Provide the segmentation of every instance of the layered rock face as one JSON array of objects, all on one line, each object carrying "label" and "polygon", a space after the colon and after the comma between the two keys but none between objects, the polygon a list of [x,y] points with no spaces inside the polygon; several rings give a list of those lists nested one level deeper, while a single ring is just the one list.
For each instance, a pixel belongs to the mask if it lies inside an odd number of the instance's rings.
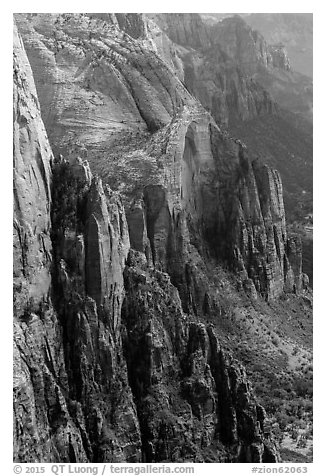
[{"label": "layered rock face", "polygon": [[[243,75],[258,85],[269,94],[270,98],[282,108],[300,115],[308,121],[312,121],[312,83],[310,79],[298,73],[292,69],[284,44],[277,42],[267,43],[260,33],[248,26],[242,18],[235,16],[224,20],[212,27],[212,35],[214,39],[235,63]],[[241,119],[251,119],[255,116],[251,115]],[[275,113],[279,110],[275,108],[269,112]],[[231,122],[237,120],[234,116]],[[263,110],[264,115],[267,112]]]},{"label": "layered rock face", "polygon": [[[225,126],[236,117],[244,120],[262,114],[268,114],[277,110],[277,106],[268,93],[259,85],[254,76],[260,68],[269,69],[274,67],[273,56],[268,46],[261,36],[249,28],[239,16],[228,19],[213,27],[206,26],[198,14],[186,14],[188,20],[184,22],[183,15],[158,14],[152,16],[171,40],[183,48],[176,48],[176,53],[183,61],[184,80],[187,87],[212,114],[217,122]],[[192,25],[196,25],[197,36],[192,32]],[[184,30],[182,37],[174,32]]]},{"label": "layered rock face", "polygon": [[[167,141],[163,169],[157,184],[145,188],[144,196],[147,230],[155,266],[168,271],[188,306],[193,302],[201,301],[189,282],[189,273],[195,281],[199,280],[201,264],[207,255],[212,259],[222,260],[239,273],[245,283],[251,279],[257,291],[267,299],[277,298],[286,290],[293,290],[295,282],[300,284],[294,288],[300,293],[302,287],[302,270],[289,264],[288,244],[281,181],[278,173],[250,157],[244,146],[238,141],[231,140],[226,134],[221,132],[208,114],[198,111],[196,115],[187,113],[176,119],[164,133]],[[198,288],[208,288],[202,282]],[[300,262],[300,250],[297,258]]]},{"label": "layered rock face", "polygon": [[[15,433],[14,460],[27,462],[66,461],[74,462],[101,461],[183,461],[187,459],[195,461],[238,461],[267,461],[267,455],[275,461],[276,453],[273,444],[263,438],[264,415],[252,395],[243,371],[229,362],[224,363],[225,357],[212,330],[195,323],[190,325],[182,310],[178,292],[171,284],[168,275],[148,268],[146,260],[134,254],[130,256],[125,275],[127,297],[124,302],[123,319],[123,340],[127,366],[124,362],[121,344],[121,307],[125,290],[122,279],[122,272],[129,247],[128,229],[123,209],[118,196],[109,190],[105,194],[101,181],[92,177],[87,161],[80,159],[68,162],[60,158],[53,161],[48,183],[52,182],[52,236],[54,263],[52,292],[53,304],[49,296],[43,296],[42,305],[31,310],[26,301],[23,315],[16,314],[15,331]],[[229,413],[232,420],[231,435],[224,434]],[[226,445],[225,451],[216,451],[214,444],[219,440]],[[23,75],[22,67],[18,61],[15,65],[15,73]],[[17,80],[17,90],[24,97],[25,92]],[[16,51],[26,60],[20,44]],[[31,122],[40,121],[39,110]],[[44,129],[40,128],[44,140],[48,147]],[[49,208],[45,218],[50,222]],[[233,445],[231,454],[227,445]]]},{"label": "layered rock face", "polygon": [[211,45],[211,41],[208,29],[206,28],[199,15],[190,13],[182,14],[148,14],[148,16],[154,20],[160,28],[174,43],[188,47],[207,47]]},{"label": "layered rock face", "polygon": [[[169,122],[179,106],[191,98],[189,94],[162,60],[153,52],[151,39],[137,30],[131,31],[132,25],[142,25],[145,33],[146,28],[141,15],[127,16],[119,16],[92,14],[84,15],[52,14],[30,15],[17,15],[17,21],[24,36],[26,49],[33,69],[41,105],[43,119],[55,152],[84,156],[87,149],[89,162],[98,161],[98,154],[104,154],[117,141],[123,142],[132,135],[141,134],[148,130],[152,132]],[[125,30],[120,29],[119,23]]]},{"label": "layered rock face", "polygon": [[312,13],[307,13],[289,14],[285,13],[277,14],[258,13],[245,16],[245,21],[253,28],[261,32],[261,33],[270,44],[284,44],[289,54],[291,63],[294,70],[312,78],[313,76],[313,17]]},{"label": "layered rock face", "polygon": [[[62,333],[52,309],[45,310],[45,303],[49,301],[51,274],[50,270],[52,247],[50,237],[50,162],[52,154],[41,118],[32,74],[21,41],[15,28],[14,35],[14,183],[15,190],[14,215],[14,385],[14,415],[15,419],[14,436],[14,457],[23,460],[32,460],[43,457],[54,448],[61,438],[60,429],[50,438],[50,426],[48,422],[46,399],[52,400],[51,409],[57,405],[63,417],[68,413],[60,387],[56,383],[52,373],[59,374],[64,364],[62,349]],[[75,426],[71,424],[72,444],[80,443],[80,436],[74,437]],[[69,441],[66,437],[66,452],[68,455]],[[48,350],[49,344],[52,348],[52,355]],[[43,319],[39,318],[41,311]]]},{"label": "layered rock face", "polygon": [[[134,25],[133,37],[120,29],[112,19],[106,20],[97,16],[77,15],[52,15],[20,16],[19,21],[27,43],[42,95],[43,74],[37,74],[46,54],[51,56],[55,62],[51,75],[63,71],[65,78],[60,95],[64,102],[53,106],[60,125],[62,150],[67,150],[72,128],[65,125],[70,111],[68,103],[75,113],[74,129],[83,110],[84,124],[76,138],[77,148],[68,151],[75,158],[78,151],[87,154],[93,167],[130,200],[137,196],[138,204],[145,203],[145,211],[138,205],[139,215],[130,213],[134,205],[128,203],[128,217],[133,216],[133,229],[139,225],[143,237],[132,236],[136,249],[148,252],[148,241],[151,246],[151,256],[155,264],[175,276],[175,282],[186,292],[185,262],[189,259],[189,243],[200,256],[207,253],[225,261],[232,267],[244,272],[243,279],[252,278],[257,290],[267,298],[274,298],[293,286],[286,255],[286,229],[280,177],[268,168],[252,166],[253,157],[247,156],[242,147],[220,132],[209,116],[202,111],[177,78],[149,47],[148,23],[141,15],[120,17],[120,24],[128,30]],[[250,70],[259,68],[260,63],[266,67],[273,61],[265,43],[239,18],[224,19],[223,26],[210,37],[229,50],[229,54],[248,64]],[[127,141],[133,149],[132,159],[136,158],[137,176],[122,177],[117,187],[117,177],[127,165],[131,150],[127,147],[123,155],[114,141],[117,136],[127,139],[126,123],[122,122],[122,129],[113,130],[112,123],[125,107],[137,109],[140,129],[146,125],[149,131],[160,129],[152,138],[132,132]],[[82,108],[86,105],[84,94],[98,94],[101,89],[104,106]],[[100,166],[99,152],[110,145],[112,150],[109,154],[111,168]],[[62,60],[54,53],[50,37],[51,28],[55,31],[61,45]],[[93,116],[100,110],[109,115],[100,132]],[[120,80],[114,95],[108,83],[104,88],[99,84],[113,75]],[[51,139],[57,146],[56,129],[50,120],[47,124]],[[179,17],[163,16],[169,29]],[[194,21],[193,16],[183,24],[187,32]],[[58,90],[53,78],[46,86],[51,90]],[[101,233],[95,219],[91,233]],[[73,84],[78,99],[70,93],[69,84]],[[99,142],[95,147],[93,133],[95,129]],[[93,262],[94,274],[102,273]],[[122,92],[128,86],[128,102]],[[30,47],[37,41],[39,46],[36,51]],[[111,110],[107,109],[113,100],[116,106]],[[241,42],[246,46],[233,52]],[[68,50],[70,60],[69,69],[66,65]],[[128,128],[134,121],[127,116]],[[297,283],[302,280],[298,269]],[[240,42],[239,35],[249,39]],[[86,76],[93,79],[85,85]],[[96,281],[91,278],[93,288],[97,286]],[[104,29],[99,37],[99,26]],[[237,42],[227,41],[230,36]],[[142,19],[145,25],[139,30]],[[150,93],[154,99],[149,102]]]},{"label": "layered rock face", "polygon": [[[173,22],[168,14],[152,15],[170,39],[180,46],[174,53],[182,60],[184,74],[183,78],[188,89],[210,111],[217,122],[224,126],[231,125],[235,122],[278,113],[279,109],[277,103],[295,113],[299,113],[311,121],[312,97],[312,85],[308,79],[291,70],[285,47],[278,43],[268,45],[260,33],[250,28],[240,16],[232,16],[212,25],[204,24],[199,15],[190,14],[192,20],[183,22],[182,16],[172,15]],[[177,21],[179,31],[186,30],[181,39],[175,33]],[[197,24],[196,28],[200,35],[193,35],[191,24]]]},{"label": "layered rock face", "polygon": [[[14,72],[15,94],[15,211],[14,260],[15,304],[14,459],[18,461],[103,462],[213,461],[275,462],[279,458],[272,436],[266,432],[266,414],[255,398],[243,367],[221,346],[215,326],[206,322],[221,313],[217,291],[209,271],[219,262],[236,272],[243,290],[249,292],[252,299],[275,299],[286,291],[299,293],[302,287],[301,248],[295,237],[287,240],[281,182],[278,173],[255,160],[240,142],[230,138],[185,88],[172,68],[160,56],[148,29],[151,24],[140,15],[75,14],[71,15],[19,15],[19,25],[24,35],[41,102],[40,109],[29,64],[20,39],[16,34]],[[54,159],[40,114],[41,109],[55,154]]]},{"label": "layered rock face", "polygon": [[248,75],[254,74],[260,66],[266,68],[281,67],[286,70],[290,70],[289,60],[287,59],[285,50],[280,47],[278,51],[275,46],[269,46],[261,35],[256,31],[250,28],[240,16],[236,15],[230,18],[227,18],[211,29],[212,42],[220,45],[222,49],[227,55],[238,63]]},{"label": "layered rock face", "polygon": [[[288,221],[298,220],[304,222],[305,218],[312,210],[312,81],[292,69],[284,46],[276,41],[269,45],[259,33],[248,26],[240,16],[233,16],[211,25],[205,22],[197,29],[205,31],[210,41],[198,43],[190,48],[183,44],[174,44],[174,54],[182,63],[182,79],[189,90],[213,116],[219,126],[227,128],[233,136],[239,138],[248,145],[255,155],[264,157],[264,161],[270,166],[280,171],[284,188],[284,198]],[[165,21],[165,33],[176,40],[172,26],[170,31]],[[165,15],[156,15],[156,22],[164,24]],[[162,56],[171,57],[161,49],[157,52]],[[305,266],[306,273],[312,267]],[[181,17],[177,17],[178,21],[182,23]]]},{"label": "layered rock face", "polygon": [[54,163],[54,176],[49,165],[53,158],[41,118],[32,75],[20,38],[15,30],[14,59],[14,141],[15,185],[14,244],[14,423],[14,460],[28,462],[75,461],[141,461],[139,426],[130,390],[119,336],[121,309],[124,294],[123,275],[124,262],[129,249],[127,226],[119,199],[113,194],[106,198],[100,180],[93,180],[87,164],[78,161],[70,166],[64,163]]},{"label": "layered rock face", "polygon": [[24,302],[35,301],[36,306],[48,293],[51,281],[50,271],[49,270],[51,262],[50,220],[49,215],[51,200],[50,189],[50,162],[53,158],[40,114],[37,95],[30,67],[22,46],[22,42],[15,28],[14,34],[14,160],[14,285],[17,292],[16,310],[19,315],[23,312]]}]

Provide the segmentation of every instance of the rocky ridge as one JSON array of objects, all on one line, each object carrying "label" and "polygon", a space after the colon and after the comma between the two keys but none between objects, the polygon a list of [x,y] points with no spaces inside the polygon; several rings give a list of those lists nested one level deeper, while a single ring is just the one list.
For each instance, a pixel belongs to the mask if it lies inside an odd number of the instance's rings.
[{"label": "rocky ridge", "polygon": [[[27,213],[35,213],[43,225],[40,232],[38,223],[33,228],[34,236],[15,242],[14,264],[22,269],[20,276],[16,270],[14,297],[16,304],[14,326],[14,460],[28,462],[75,461],[84,462],[95,460],[140,461],[140,438],[138,421],[127,379],[127,374],[119,341],[119,322],[123,297],[123,266],[129,247],[127,228],[118,198],[113,197],[107,203],[100,181],[94,179],[90,185],[91,174],[88,167],[79,162],[73,164],[65,176],[68,182],[60,181],[61,190],[57,188],[53,191],[58,172],[51,173],[51,161],[55,171],[65,166],[54,162],[40,114],[32,75],[19,37],[16,32],[14,50],[17,60],[14,66],[15,106],[19,118],[24,117],[24,128],[15,140],[14,160],[24,162],[26,176],[40,179],[30,188],[35,194],[29,202],[20,194],[20,207],[15,204],[15,214],[20,228],[20,236],[26,236],[36,218],[32,215],[26,219]],[[86,240],[71,224],[77,219],[74,199],[78,193],[85,193],[89,189]],[[32,266],[40,261],[37,245],[41,232],[46,236],[42,239],[48,248],[39,250],[46,259],[40,267]],[[60,203],[57,195],[71,179],[77,189],[70,184],[70,193],[60,194]],[[48,173],[37,176],[36,172],[41,165]],[[38,294],[34,293],[36,277],[43,283],[37,286]],[[111,257],[110,261],[99,252],[103,249]],[[38,204],[48,207],[40,214]],[[48,186],[48,196],[40,194]],[[44,292],[44,285],[50,282],[52,276],[52,282]],[[18,188],[20,181],[19,176],[14,180]],[[26,256],[22,262],[16,256]],[[26,298],[26,287],[31,294]],[[118,401],[112,395],[119,395]],[[49,225],[44,230],[44,222]]]},{"label": "rocky ridge", "polygon": [[[134,197],[145,202],[148,237],[154,262],[174,275],[179,273],[174,282],[183,287],[185,280],[183,264],[180,268],[180,256],[188,253],[185,239],[177,237],[182,229],[183,236],[190,220],[195,242],[204,243],[211,236],[223,236],[216,254],[230,264],[243,269],[255,283],[256,288],[268,297],[277,297],[283,292],[284,286],[288,289],[293,288],[293,282],[285,283],[290,275],[282,247],[286,247],[286,235],[281,188],[277,174],[267,171],[271,179],[264,180],[273,195],[271,202],[276,204],[272,212],[264,209],[259,219],[262,233],[258,239],[248,226],[244,233],[254,236],[241,238],[235,228],[239,223],[238,215],[243,214],[242,222],[253,218],[250,210],[260,208],[257,191],[252,203],[240,203],[249,198],[240,198],[258,180],[250,171],[253,158],[247,158],[242,146],[221,133],[208,115],[204,113],[179,80],[148,46],[147,27],[143,28],[140,42],[134,38],[139,36],[138,30],[129,36],[114,24],[90,15],[39,15],[31,18],[19,18],[33,66],[37,74],[46,54],[53,56],[52,45],[47,28],[55,28],[55,37],[62,37],[61,57],[55,59],[56,64],[50,73],[63,74],[66,78],[57,103],[52,105],[60,125],[60,140],[57,141],[57,124],[53,128],[51,120],[46,124],[51,140],[59,150],[72,156],[86,154],[92,167],[126,198],[125,203],[128,210]],[[85,108],[85,94],[99,95],[99,83],[113,76],[120,78],[114,98],[108,84],[101,87],[102,106]],[[125,107],[139,111],[136,125],[134,116],[116,125],[118,114],[123,114]],[[267,240],[274,250],[269,258],[273,270],[268,270],[260,260],[266,253]],[[98,157],[102,153],[107,154],[111,167],[100,168]],[[47,81],[47,97],[53,97],[51,90],[57,90],[57,82]],[[106,114],[106,122],[99,129],[97,117],[99,110]],[[232,229],[227,230],[222,218],[230,213],[235,218],[227,226]],[[67,121],[72,106],[77,116],[73,125]],[[74,141],[78,147],[70,147],[72,128],[78,131]],[[122,139],[128,144],[122,154],[117,152]],[[272,215],[267,233],[264,213]],[[82,111],[84,126],[76,125]],[[122,93],[128,83],[128,102]],[[127,169],[130,177],[117,179]],[[39,83],[43,83],[45,76],[36,74]],[[143,17],[136,15],[135,24],[139,25]],[[212,207],[203,207],[205,200],[212,202]],[[143,129],[152,132],[159,130],[152,138]],[[280,230],[276,239],[271,228]],[[276,290],[269,291],[269,281],[272,289],[278,279]],[[97,28],[105,29],[100,39]],[[232,194],[227,189],[226,182],[231,184]],[[123,25],[133,24],[129,17]],[[69,58],[69,68],[66,67],[66,54]],[[71,83],[76,93],[71,95]],[[219,148],[223,153],[220,163]],[[114,108],[108,109],[114,99]],[[85,84],[84,77],[92,80]],[[40,46],[31,48],[37,41]],[[131,177],[134,170],[138,177]],[[275,222],[284,223],[280,228]],[[94,146],[94,134],[98,141]],[[236,25],[243,20],[235,19]],[[240,211],[241,206],[249,211]],[[155,98],[149,102],[149,95]],[[191,21],[183,27],[192,25]],[[276,253],[276,245],[280,251]]]},{"label": "rocky ridge", "polygon": [[[254,155],[263,157],[264,162],[281,173],[283,185],[285,207],[289,224],[298,221],[300,227],[307,225],[306,218],[312,211],[312,109],[313,99],[311,79],[295,71],[296,67],[291,66],[284,45],[279,42],[267,43],[260,33],[248,26],[247,22],[253,15],[243,17],[226,14],[227,18],[210,24],[205,21],[197,28],[205,32],[207,40],[188,46],[174,35],[175,29],[182,24],[182,16],[168,17],[167,21],[164,15],[156,15],[156,21],[164,27],[165,34],[179,43],[174,44],[175,55],[182,61],[182,79],[188,89],[204,106],[213,116],[220,127],[227,128],[232,135],[245,143]],[[293,33],[295,42],[300,23],[305,21],[303,17],[266,14],[266,28],[278,28],[274,19],[279,17],[281,24],[280,28],[289,39]],[[304,259],[304,271],[308,273],[312,283],[311,265]],[[308,244],[304,249],[312,249],[312,243]],[[187,36],[192,36],[190,27]],[[261,16],[257,15],[258,24]],[[303,241],[307,243],[303,233]],[[195,21],[200,24],[198,17]]]},{"label": "rocky ridge", "polygon": [[[168,320],[164,332],[164,314],[148,312],[148,321],[144,320],[144,307],[160,306],[160,302],[152,299],[149,290],[137,292],[137,288],[146,284],[148,271],[140,273],[131,256],[125,272],[127,299],[124,304],[123,321],[123,341],[126,349],[127,367],[122,353],[121,328],[121,307],[125,290],[122,274],[129,249],[128,229],[123,208],[117,195],[109,190],[105,193],[100,179],[93,178],[87,162],[79,158],[69,164],[61,158],[53,161],[52,155],[42,155],[48,169],[53,162],[48,182],[52,184],[52,227],[46,231],[52,233],[53,255],[54,260],[52,297],[43,295],[42,300],[22,303],[22,294],[16,289],[16,296],[24,306],[22,315],[16,314],[15,331],[15,437],[14,460],[19,461],[80,461],[141,461],[182,460],[186,457],[203,459],[200,449],[209,446],[216,437],[215,430],[219,413],[216,407],[217,391],[212,377],[207,377],[207,394],[197,397],[197,390],[191,390],[191,400],[200,398],[200,406],[205,403],[211,414],[201,424],[195,437],[190,429],[182,442],[180,433],[176,435],[180,448],[175,449],[169,433],[176,430],[174,422],[152,421],[151,438],[143,427],[146,411],[155,412],[166,391],[166,378],[172,363],[188,358],[185,349],[190,346],[192,355],[195,351],[196,340],[192,332],[188,338],[188,322],[182,311],[178,292],[169,282],[169,276],[152,269],[153,291],[159,292],[164,308],[172,298],[174,311],[166,312]],[[246,424],[253,426],[255,445],[247,444],[247,435],[240,433],[235,415],[233,435],[230,441],[251,460],[262,460],[264,452],[274,452],[264,445],[261,430],[256,424],[256,406],[252,403],[252,420]],[[15,67],[18,111],[23,98],[29,106],[29,91],[33,91],[33,83],[19,38],[16,36],[15,50],[18,57]],[[180,432],[190,417],[193,426],[204,418],[201,410],[193,415],[192,408],[185,400],[182,418],[175,415],[168,398],[161,412],[171,412],[171,418],[179,418]],[[29,157],[34,132],[41,120],[38,109],[37,114],[24,124],[31,137],[31,145],[19,139],[17,144],[24,159]],[[139,393],[163,392],[162,397],[154,398],[151,407],[141,411],[140,429],[127,375],[127,368],[136,404],[144,406],[147,399],[142,394],[141,403]],[[147,351],[137,358],[129,354],[139,348],[138,338],[145,339]],[[226,365],[224,372],[240,372],[234,385],[242,385],[243,376],[238,368]],[[215,337],[211,361],[215,362],[220,351]],[[226,387],[225,391],[237,398],[236,388]],[[38,154],[30,157],[29,167],[34,167]],[[38,130],[48,148],[44,127]],[[19,78],[29,76],[25,90]],[[143,319],[135,322],[138,307]],[[259,419],[263,425],[264,417],[260,410]],[[50,208],[45,217],[50,221]],[[134,369],[134,365],[141,367],[141,372]],[[240,404],[238,409],[239,415],[243,411]],[[145,441],[141,446],[140,433]],[[210,352],[207,346],[203,354]],[[39,186],[48,184],[40,181]],[[224,386],[219,384],[220,393]]]},{"label": "rocky ridge", "polygon": [[[236,120],[247,120],[259,115],[274,114],[279,112],[278,103],[295,113],[299,112],[309,118],[312,101],[312,88],[311,81],[292,70],[284,44],[268,44],[259,32],[252,29],[238,14],[212,25],[205,24],[197,14],[188,14],[192,20],[184,21],[182,15],[157,14],[151,16],[175,45],[174,53],[183,63],[183,78],[187,87],[211,113],[219,124],[226,125]],[[185,33],[180,39],[174,32],[185,29]],[[191,25],[196,25],[196,30],[201,33],[196,36],[192,33]]]},{"label": "rocky ridge", "polygon": [[[169,272],[174,284],[178,287],[187,309],[191,300],[198,306],[198,294],[195,298],[189,288],[189,279],[197,280],[199,275],[197,265],[206,257],[224,262],[239,273],[245,283],[252,282],[253,288],[268,299],[278,298],[285,290],[292,292],[295,288],[299,294],[302,289],[302,270],[298,268],[292,269],[287,250],[296,248],[299,262],[301,252],[300,245],[294,246],[292,238],[287,239],[281,181],[278,173],[250,157],[245,147],[239,142],[231,140],[227,134],[221,132],[209,115],[201,110],[196,112],[192,109],[181,114],[156,137],[150,148],[150,154],[160,160],[154,183],[145,187],[142,203],[143,212],[133,216],[132,227],[136,229],[146,229],[153,261],[156,267]],[[134,243],[131,231],[131,246],[148,254],[148,244],[145,240]],[[162,155],[162,142],[164,142],[164,155]],[[198,288],[206,289],[202,282]]]},{"label": "rocky ridge", "polygon": [[312,78],[313,76],[313,13],[289,14],[286,13],[269,15],[271,14],[248,14],[244,19],[251,27],[261,32],[268,42],[272,44],[284,44],[290,56],[292,66],[294,70]]},{"label": "rocky ridge", "polygon": [[[19,19],[40,97],[42,115],[53,147],[68,157],[53,156],[44,130],[29,64],[18,36],[15,45],[16,118],[28,116],[15,140],[18,237],[15,243],[15,345],[15,461],[243,461],[272,462],[278,459],[273,440],[265,427],[266,414],[255,398],[243,367],[220,345],[217,331],[202,318],[220,313],[219,300],[209,275],[208,262],[223,261],[240,276],[241,287],[255,300],[261,296],[271,301],[285,292],[302,292],[300,244],[286,236],[281,182],[278,173],[253,159],[242,144],[221,131],[208,113],[189,94],[171,68],[158,57],[140,16],[56,15],[43,14]],[[99,154],[108,147],[103,181],[115,186],[121,196],[90,171],[100,171]],[[120,179],[128,164],[129,185]],[[27,201],[25,189],[39,190]],[[47,285],[45,290],[38,282],[40,272]],[[119,142],[127,137],[121,153]],[[40,240],[45,243],[42,252],[38,248]],[[27,169],[19,173],[21,161]],[[55,43],[50,39],[54,27]],[[106,32],[99,39],[98,30]]]}]

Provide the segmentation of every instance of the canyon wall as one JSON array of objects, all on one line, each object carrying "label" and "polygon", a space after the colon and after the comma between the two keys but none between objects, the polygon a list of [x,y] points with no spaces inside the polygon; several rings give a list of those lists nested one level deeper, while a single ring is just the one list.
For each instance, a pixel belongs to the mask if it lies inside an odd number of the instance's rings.
[{"label": "canyon wall", "polygon": [[[118,461],[141,461],[139,426],[127,377],[127,370],[122,355],[122,346],[119,332],[122,300],[124,295],[123,270],[129,247],[127,227],[119,199],[114,196],[107,200],[100,181],[95,179],[91,182],[91,174],[87,165],[78,162],[67,169],[64,164],[53,161],[53,157],[41,117],[32,74],[20,37],[15,29],[14,58],[14,185],[15,189],[14,236],[14,460],[25,462],[79,462],[111,460]],[[84,234],[79,232],[76,208],[78,196],[85,198],[87,192],[87,204],[83,203],[83,217],[86,221]]]},{"label": "canyon wall", "polygon": [[[269,430],[265,411],[257,401],[243,366],[220,344],[217,329],[205,319],[221,313],[215,287],[209,269],[220,263],[240,278],[240,288],[254,299],[275,300],[285,292],[302,292],[301,243],[287,237],[280,175],[251,156],[243,144],[221,131],[212,117],[190,94],[169,65],[158,55],[148,30],[149,23],[141,15],[55,14],[21,14],[16,17],[27,49],[28,60],[21,39],[15,30],[14,63],[14,178],[15,201],[14,222],[14,460],[24,462],[156,462],[160,461],[275,462],[280,458]],[[206,41],[204,34],[197,38],[196,42]]]}]

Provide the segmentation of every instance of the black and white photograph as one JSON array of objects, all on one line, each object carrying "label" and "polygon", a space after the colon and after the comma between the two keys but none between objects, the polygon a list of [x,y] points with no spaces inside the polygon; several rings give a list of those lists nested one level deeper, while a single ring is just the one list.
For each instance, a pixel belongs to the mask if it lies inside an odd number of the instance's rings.
[{"label": "black and white photograph", "polygon": [[[63,463],[86,473],[91,464],[111,463],[157,465],[172,463],[176,472],[193,473],[191,463],[236,463],[296,465],[303,474],[313,456],[313,13],[68,13],[62,13],[13,13],[13,34],[13,463],[25,473],[25,465],[52,463],[52,469]],[[105,9],[119,11],[119,4],[108,3]],[[83,3],[80,9],[92,10],[92,4]],[[55,3],[46,7],[56,11]]]}]

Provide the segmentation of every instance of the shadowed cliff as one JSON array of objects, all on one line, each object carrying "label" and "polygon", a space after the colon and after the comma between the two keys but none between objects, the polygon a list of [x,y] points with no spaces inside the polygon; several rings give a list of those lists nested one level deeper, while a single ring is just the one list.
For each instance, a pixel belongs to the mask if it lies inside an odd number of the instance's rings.
[{"label": "shadowed cliff", "polygon": [[[226,293],[220,286],[230,287],[239,304],[274,302],[286,295],[299,302],[307,292],[307,278],[302,274],[300,241],[287,235],[280,174],[252,156],[243,144],[221,131],[210,114],[193,98],[171,66],[160,57],[151,32],[151,21],[141,15],[81,14],[24,14],[17,17],[29,58],[16,32],[14,55],[15,233],[14,237],[15,327],[15,436],[14,457],[16,461],[97,462],[219,461],[232,462],[274,462],[280,459],[265,411],[258,401],[242,364],[235,358],[220,324],[226,316]],[[201,32],[195,42],[207,41]],[[40,102],[39,107],[33,74]]]}]

